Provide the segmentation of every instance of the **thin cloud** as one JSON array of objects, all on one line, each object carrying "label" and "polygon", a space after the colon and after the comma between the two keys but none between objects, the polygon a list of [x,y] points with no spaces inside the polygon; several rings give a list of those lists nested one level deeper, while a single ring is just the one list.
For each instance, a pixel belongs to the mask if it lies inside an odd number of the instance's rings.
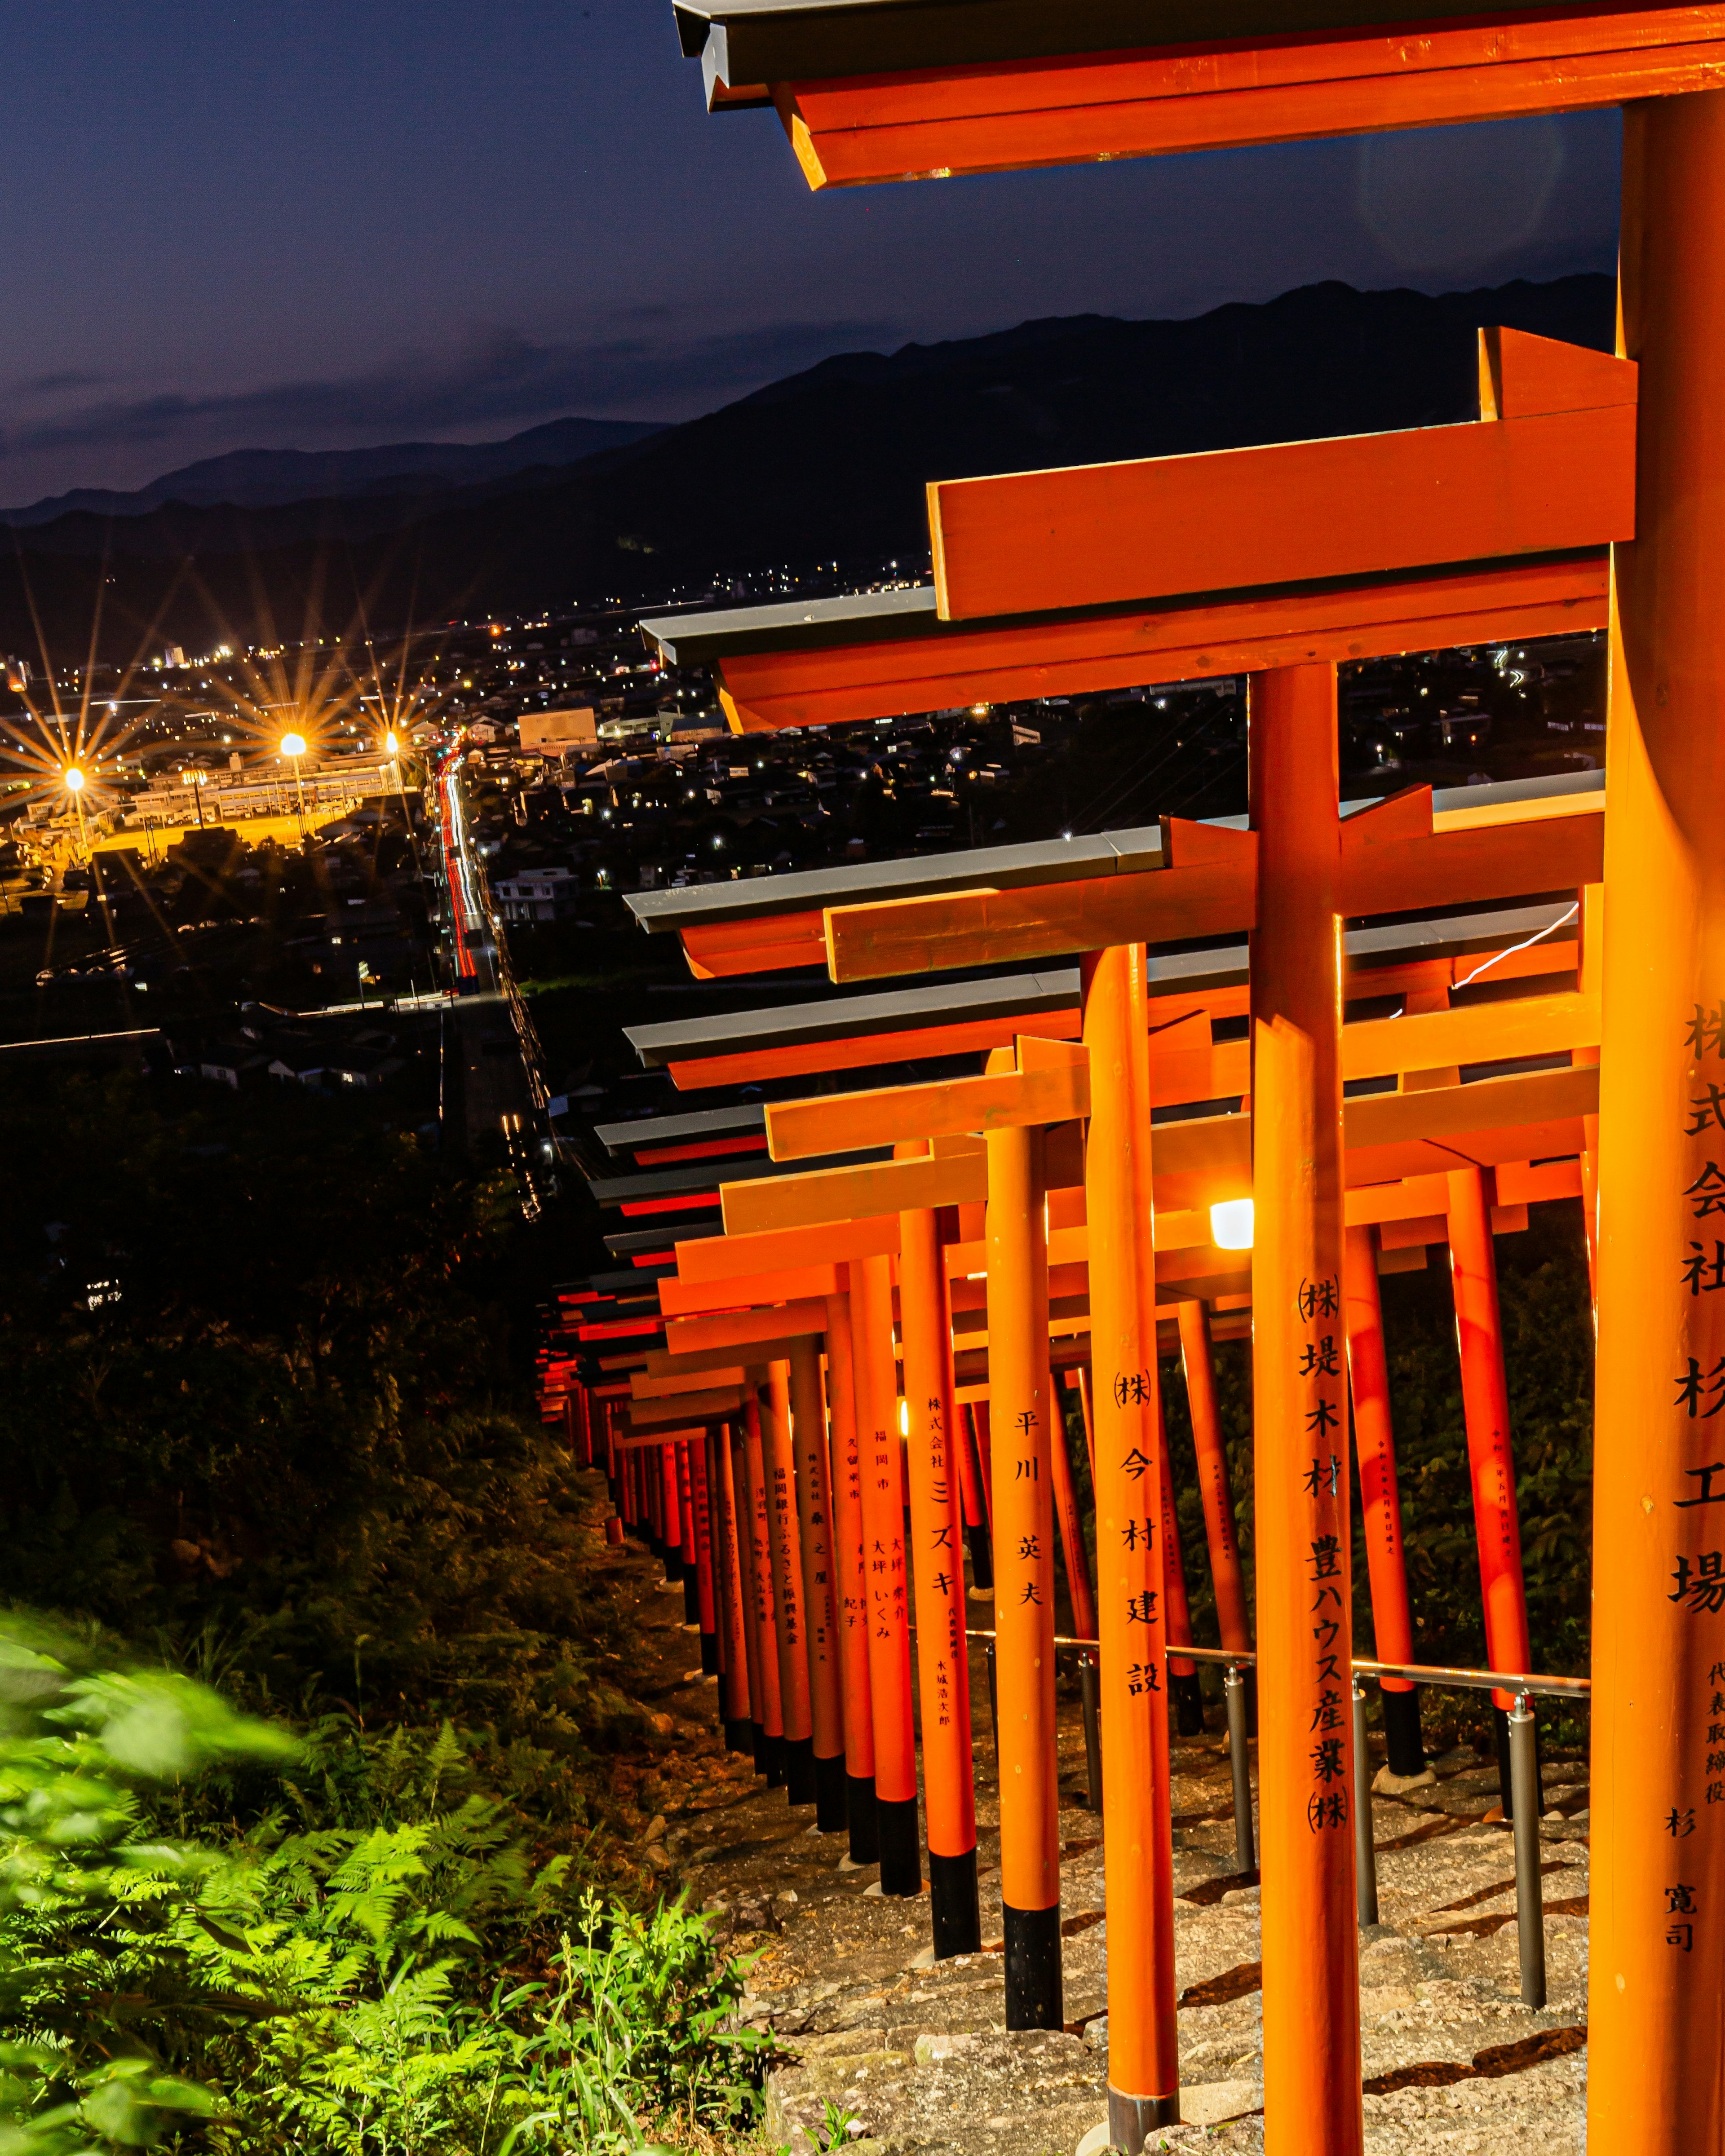
[{"label": "thin cloud", "polygon": [[877,347],[897,334],[891,323],[856,320],[781,323],[755,329],[673,341],[631,335],[588,343],[537,342],[510,331],[488,331],[447,357],[411,355],[376,370],[340,377],[292,381],[249,390],[194,395],[174,393],[87,402],[42,418],[18,418],[0,428],[0,457],[13,459],[66,451],[133,450],[150,444],[223,441],[280,448],[443,436],[459,428],[485,429],[570,412],[601,415],[622,407],[670,418],[685,417],[840,352]]}]

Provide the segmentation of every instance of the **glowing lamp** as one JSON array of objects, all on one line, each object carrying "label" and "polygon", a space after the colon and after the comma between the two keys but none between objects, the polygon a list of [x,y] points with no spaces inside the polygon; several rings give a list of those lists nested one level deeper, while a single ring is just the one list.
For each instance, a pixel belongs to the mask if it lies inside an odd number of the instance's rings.
[{"label": "glowing lamp", "polygon": [[385,745],[386,752],[392,758],[398,754],[399,746],[398,737],[392,731],[386,735]]},{"label": "glowing lamp", "polygon": [[1249,1199],[1217,1203],[1209,1209],[1212,1240],[1217,1248],[1231,1250],[1249,1250],[1253,1247],[1255,1218],[1254,1201]]},{"label": "glowing lamp", "polygon": [[82,790],[85,784],[85,775],[81,769],[74,766],[66,769],[64,774],[64,783],[68,791],[75,794]]},{"label": "glowing lamp", "polygon": [[907,1438],[909,1434],[909,1414],[907,1400],[901,1399],[899,1403],[899,1425],[901,1436]]},{"label": "glowing lamp", "polygon": [[281,753],[291,758],[301,757],[305,752],[306,742],[303,737],[295,733],[290,733],[284,736],[281,742]]}]

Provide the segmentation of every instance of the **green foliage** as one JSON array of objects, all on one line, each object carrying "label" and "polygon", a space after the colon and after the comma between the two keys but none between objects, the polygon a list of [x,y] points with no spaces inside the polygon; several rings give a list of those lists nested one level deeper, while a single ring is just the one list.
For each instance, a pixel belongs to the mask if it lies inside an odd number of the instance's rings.
[{"label": "green foliage", "polygon": [[[603,1652],[619,1643],[609,1607],[591,1588],[594,1500],[530,1405],[530,1339],[511,1322],[545,1264],[505,1183],[459,1173],[408,1137],[289,1094],[223,1099],[218,1088],[8,1075],[0,1081],[10,1164],[0,1206],[0,1597],[87,1619],[185,1656],[214,1650],[221,1682],[254,1704],[483,1726],[567,1755],[627,1709],[602,1676]],[[88,1308],[87,1282],[117,1279],[122,1298]]]},{"label": "green foliage", "polygon": [[184,2118],[213,2117],[220,2104],[209,2089],[177,2069],[213,2025],[251,2010],[187,1949],[200,1937],[235,1867],[217,1851],[156,1838],[139,1794],[151,1782],[240,1760],[281,1762],[293,1748],[280,1733],[238,1717],[210,1692],[165,1672],[103,1671],[69,1643],[11,1616],[0,1624],[0,2149],[7,2156],[69,2156],[93,2146],[143,2146]]},{"label": "green foliage", "polygon": [[[171,2133],[228,2156],[505,2155],[516,2146],[619,2151],[645,2146],[648,2126],[671,2132],[749,2123],[757,2112],[767,2041],[732,2027],[742,1982],[701,1921],[680,1904],[641,1915],[575,1887],[575,1854],[537,1856],[509,1801],[479,1784],[476,1745],[451,1730],[370,1738],[332,1718],[298,1746],[177,1675],[110,1671],[18,1620],[0,1626],[0,2156],[59,2156],[147,2144]],[[269,1772],[286,1801],[242,1832],[164,1839],[162,1817],[213,1819],[244,1777]]]}]

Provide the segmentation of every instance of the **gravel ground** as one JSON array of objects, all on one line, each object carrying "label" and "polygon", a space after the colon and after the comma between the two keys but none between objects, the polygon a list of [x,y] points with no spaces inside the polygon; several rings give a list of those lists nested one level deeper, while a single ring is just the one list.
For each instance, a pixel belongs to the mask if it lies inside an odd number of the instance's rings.
[{"label": "gravel ground", "polygon": [[[660,1809],[642,1835],[642,1861],[668,1884],[683,1883],[752,1962],[747,2018],[778,2035],[788,2058],[772,2081],[767,2138],[809,2156],[824,2142],[829,2103],[849,2112],[857,2156],[1068,2156],[1105,2115],[1106,1937],[1100,1820],[1087,1810],[1077,1701],[1063,1705],[1060,1758],[1065,2030],[1007,2035],[1004,2028],[997,1787],[983,1671],[973,1671],[983,1953],[934,1964],[927,1899],[882,1899],[875,1867],[850,1868],[843,1835],[824,1835],[719,1743],[715,1684],[692,1673],[698,1641],[644,1554],[631,1567],[653,1655],[642,1695],[670,1717],[673,1751],[655,1780]],[[1556,2156],[1582,2148],[1588,1866],[1585,1763],[1546,1761],[1544,1841],[1548,2005],[1535,2013],[1520,2004],[1511,1835],[1496,1820],[1497,1769],[1468,1751],[1439,1758],[1434,1785],[1374,1800],[1381,1922],[1359,1937],[1367,2147],[1372,2156],[1496,2156],[1530,2148]],[[1173,1758],[1176,1943],[1183,2115],[1189,2123],[1157,2137],[1166,2148],[1256,2151],[1262,2147],[1258,1892],[1228,1886],[1235,1866],[1226,1738],[1219,1733],[1177,1745]]]}]

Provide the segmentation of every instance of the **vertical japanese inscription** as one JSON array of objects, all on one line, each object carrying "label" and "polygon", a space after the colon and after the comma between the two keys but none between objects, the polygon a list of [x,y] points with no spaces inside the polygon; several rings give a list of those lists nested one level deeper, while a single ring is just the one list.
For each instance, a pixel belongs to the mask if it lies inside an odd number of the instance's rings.
[{"label": "vertical japanese inscription", "polygon": [[1296,1297],[1296,1314],[1306,1335],[1292,1368],[1311,1457],[1299,1491],[1308,1508],[1307,1611],[1313,1685],[1307,1750],[1310,1784],[1305,1817],[1312,1833],[1346,1828],[1351,1819],[1348,1754],[1351,1645],[1347,1634],[1348,1491],[1342,1445],[1345,1442],[1344,1381],[1340,1342],[1341,1291],[1337,1277],[1301,1280]]},{"label": "vertical japanese inscription", "polygon": [[[1668,1792],[1660,1823],[1670,1840],[1685,1845],[1702,1829],[1717,1830],[1725,1798],[1725,1663],[1714,1652],[1725,1640],[1725,1517],[1712,1509],[1725,1504],[1725,1458],[1707,1456],[1725,1450],[1725,1432],[1708,1428],[1725,1410],[1725,1366],[1716,1295],[1725,1284],[1725,1240],[1701,1224],[1725,1221],[1725,1097],[1717,1068],[1725,1058],[1725,998],[1692,1004],[1682,1033],[1687,1065],[1681,1136],[1684,1142],[1681,1195],[1684,1240],[1675,1270],[1686,1353],[1671,1375],[1666,1404],[1675,1409],[1678,1439],[1656,1501],[1666,1517],[1665,1598],[1686,1624],[1697,1627],[1694,1653],[1681,1654],[1676,1784]],[[1648,1913],[1664,1921],[1663,1942],[1675,1953],[1692,1954],[1701,1928],[1711,1928],[1715,1913],[1693,1881],[1678,1879],[1664,1887],[1664,1906]]]}]

